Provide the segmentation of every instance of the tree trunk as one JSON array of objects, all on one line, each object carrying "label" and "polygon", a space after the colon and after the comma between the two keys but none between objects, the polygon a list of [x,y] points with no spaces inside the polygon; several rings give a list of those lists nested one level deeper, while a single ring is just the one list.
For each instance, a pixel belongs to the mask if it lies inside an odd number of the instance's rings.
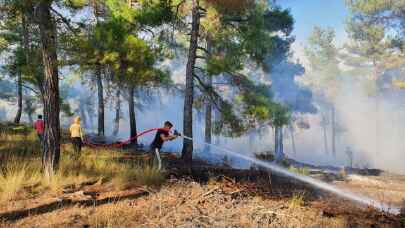
[{"label": "tree trunk", "polygon": [[376,157],[375,158],[377,159],[379,152],[380,147],[379,142],[379,129],[379,95],[378,80],[379,72],[378,68],[377,61],[376,59],[373,59],[373,66],[375,82],[375,125],[375,153]]},{"label": "tree trunk", "polygon": [[35,113],[34,100],[35,99],[31,99],[27,93],[27,97],[25,101],[25,106],[24,110],[26,113],[28,117],[28,120],[31,126],[33,123],[33,114]]},{"label": "tree trunk", "polygon": [[113,136],[117,136],[119,131],[120,118],[121,110],[121,103],[120,96],[121,90],[119,89],[117,89],[116,94],[115,100],[116,98],[115,105],[115,116],[114,121]]},{"label": "tree trunk", "polygon": [[248,132],[248,140],[249,150],[254,153],[257,152],[253,150],[255,146],[254,143],[255,136],[253,131],[252,130],[249,134]]},{"label": "tree trunk", "polygon": [[276,126],[275,129],[275,149],[276,161],[282,161],[284,159],[283,146],[283,128],[278,126]]},{"label": "tree trunk", "polygon": [[328,147],[327,133],[327,129],[326,125],[323,125],[322,127],[323,131],[324,145],[324,149],[326,154],[329,154]]},{"label": "tree trunk", "polygon": [[44,82],[44,95],[43,99],[44,105],[44,113],[45,129],[43,155],[43,165],[44,173],[48,178],[52,176],[58,167],[60,154],[60,128],[59,115],[60,111],[59,102],[59,85],[58,70],[56,36],[56,30],[55,23],[50,11],[52,1],[48,1],[42,0],[38,5],[38,9],[37,9],[39,22],[41,45],[45,79]]},{"label": "tree trunk", "polygon": [[[206,108],[205,117],[205,142],[207,143],[211,143],[212,141],[212,102],[209,100],[207,100],[205,110]],[[212,86],[212,79],[208,79],[210,85],[211,84]],[[210,76],[209,78],[211,78]]]},{"label": "tree trunk", "polygon": [[88,122],[88,127],[93,130],[94,130],[94,112],[95,112],[94,110],[93,103],[90,103],[86,102],[85,109],[86,107],[86,112],[88,119],[87,118]]},{"label": "tree trunk", "polygon": [[379,128],[379,96],[378,91],[376,91],[375,112],[375,153],[376,157],[378,157],[379,151],[379,133],[380,135]]},{"label": "tree trunk", "polygon": [[[17,112],[14,121],[16,124],[20,123],[23,107],[23,101],[22,76],[21,72],[18,72],[17,77]],[[23,34],[22,45],[24,47],[25,57],[25,63],[28,64],[29,54],[29,35],[27,21],[26,16],[24,11],[21,18],[21,22],[23,30]]]},{"label": "tree trunk", "polygon": [[323,133],[324,150],[325,154],[329,154],[328,142],[327,131],[328,133],[327,129],[328,119],[327,121],[328,115],[325,115],[327,114],[323,112],[321,113],[322,115],[322,120],[320,125],[321,125]]},{"label": "tree trunk", "polygon": [[331,140],[332,140],[331,144],[332,154],[335,158],[336,156],[336,114],[335,116],[336,112],[334,105],[332,105],[331,112],[331,127],[332,133]]},{"label": "tree trunk", "polygon": [[135,111],[134,98],[134,87],[130,87],[128,90],[128,106],[129,110],[130,128],[130,138],[132,138],[134,139],[131,140],[130,144],[133,145],[137,145],[137,138],[134,138],[137,134],[136,123]]},{"label": "tree trunk", "polygon": [[[194,68],[196,60],[196,53],[198,45],[199,30],[200,22],[199,4],[199,0],[193,0],[192,17],[192,25],[190,43],[188,56],[188,60],[186,68],[186,83],[184,104],[183,123],[183,131],[184,135],[189,137],[193,137],[193,131],[192,127],[193,119],[193,89],[194,85],[193,81],[194,77]],[[186,139],[184,139],[182,151],[182,158],[186,163],[191,164],[192,160],[193,146],[193,141]]]},{"label": "tree trunk", "polygon": [[98,65],[96,67],[96,78],[97,82],[98,98],[98,135],[100,136],[104,136],[105,134],[105,129],[104,122],[105,118],[104,111],[104,105],[103,86],[101,72],[101,67],[102,66]]},{"label": "tree trunk", "polygon": [[82,126],[84,126],[86,128],[90,127],[89,126],[87,118],[86,110],[84,106],[84,104],[80,103],[79,106],[79,111],[81,119]]},{"label": "tree trunk", "polygon": [[[221,117],[221,113],[217,110],[213,110],[214,112],[214,122],[216,122],[216,123],[220,124]],[[220,132],[217,132],[217,133],[214,138],[214,145],[218,145],[217,146],[221,144],[221,136]],[[215,127],[217,127],[216,125]],[[219,128],[221,128],[220,126]]]},{"label": "tree trunk", "polygon": [[[211,143],[212,139],[212,102],[209,98],[209,96],[208,95],[206,99],[205,112],[205,142],[207,143]],[[211,42],[212,42],[210,38],[208,36],[207,41],[207,48],[208,54],[207,52],[207,57],[208,59],[210,54],[212,45]],[[207,86],[212,87],[212,81],[213,83],[212,77],[211,75],[207,75],[206,78],[206,82]]]},{"label": "tree trunk", "polygon": [[23,98],[22,91],[22,77],[21,72],[18,72],[17,75],[17,111],[16,115],[14,119],[14,123],[19,124],[21,119],[22,112],[23,106],[22,102]]},{"label": "tree trunk", "polygon": [[26,113],[28,114],[28,119],[31,126],[33,123],[33,117],[32,113]]},{"label": "tree trunk", "polygon": [[290,125],[289,128],[289,130],[291,138],[292,148],[294,155],[298,154],[297,153],[296,149],[295,138],[293,126]]}]

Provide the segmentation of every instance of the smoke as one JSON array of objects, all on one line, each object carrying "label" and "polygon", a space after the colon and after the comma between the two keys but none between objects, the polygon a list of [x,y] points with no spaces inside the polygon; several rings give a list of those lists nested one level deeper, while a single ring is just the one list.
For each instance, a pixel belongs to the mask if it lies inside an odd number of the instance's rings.
[{"label": "smoke", "polygon": [[[339,82],[338,91],[333,100],[318,96],[312,88],[305,86],[305,78],[300,77],[304,72],[304,67],[299,64],[285,61],[274,67],[269,75],[272,82],[272,89],[276,100],[290,106],[295,120],[292,132],[286,126],[284,136],[284,151],[288,157],[304,162],[318,165],[349,166],[349,158],[345,151],[349,148],[353,153],[353,166],[361,168],[376,168],[399,173],[405,173],[403,162],[405,158],[405,139],[405,106],[402,102],[405,94],[392,88],[386,89],[379,93],[378,100],[378,117],[376,113],[376,96],[369,92],[370,79],[348,75],[343,77]],[[179,91],[174,92],[162,88],[145,94],[141,91],[137,94],[136,101],[149,100],[145,106],[136,108],[137,129],[140,131],[161,126],[166,119],[174,123],[176,129],[182,131],[183,94]],[[239,138],[231,138],[213,135],[213,142],[217,145],[226,147],[238,153],[247,155],[274,150],[274,130],[268,126],[264,126],[259,129],[252,130]],[[97,115],[95,107],[97,100],[95,93],[87,86],[77,83],[70,88],[67,98],[76,116],[85,113],[87,118],[86,133],[96,132],[97,122]],[[330,116],[330,107],[332,103],[336,110],[336,156],[331,155],[332,127],[330,122],[326,123],[326,127],[322,125],[322,116]],[[127,104],[124,98],[121,105],[122,117],[120,124],[119,139],[127,139],[129,135],[129,124]],[[175,82],[181,85],[184,77],[184,60],[177,60],[173,62],[166,62],[165,66],[171,66],[172,76]],[[195,110],[193,131],[195,140],[204,141],[204,120],[200,118],[204,110]],[[214,161],[222,162],[224,158],[207,150],[203,146],[195,144],[195,156]],[[111,135],[113,130],[113,121],[115,113],[113,102],[106,102],[106,136]],[[164,144],[164,150],[181,153],[182,140],[176,140]],[[238,167],[249,167],[251,163],[227,157],[229,163]],[[138,140],[145,145],[149,145],[153,137],[152,133]],[[66,127],[71,121],[70,117],[62,116],[62,126]],[[7,108],[6,116],[3,111],[2,116],[10,119],[13,115],[13,109]],[[292,133],[295,140],[296,152],[294,153],[292,145]],[[391,80],[387,80],[379,84],[385,85]],[[327,142],[327,151],[325,147],[325,131]]]},{"label": "smoke", "polygon": [[367,88],[364,87],[364,81],[346,80],[345,85],[337,98],[335,102],[340,121],[346,130],[342,135],[342,141],[349,145],[353,148],[354,156],[354,163],[358,166],[369,166],[391,171],[405,173],[405,168],[403,164],[405,157],[404,148],[405,150],[405,144],[403,139],[405,123],[402,117],[404,113],[405,107],[401,101],[404,97],[402,91],[395,90],[395,88],[385,91],[381,91],[376,95],[370,96]]},{"label": "smoke", "polygon": [[300,77],[304,74],[305,70],[304,66],[299,63],[294,63],[288,60],[284,60],[273,65],[272,69],[269,76],[271,80],[271,88],[275,96],[275,100],[279,102],[283,103],[290,107],[293,112],[298,113],[316,113],[317,110],[313,103],[312,92],[307,88],[300,85],[296,80],[296,78]]},{"label": "smoke", "polygon": [[[376,83],[367,78],[349,75],[343,76],[338,82],[336,96],[332,99],[327,99],[319,96],[314,98],[314,103],[320,112],[300,115],[310,125],[310,129],[299,129],[295,133],[296,154],[292,153],[292,147],[291,138],[284,138],[285,150],[288,156],[300,161],[321,165],[346,166],[350,165],[350,158],[346,152],[350,150],[353,154],[353,166],[359,168],[377,168],[398,173],[405,173],[403,162],[405,158],[405,143],[403,139],[405,135],[405,124],[404,120],[405,106],[402,101],[405,93],[397,89],[386,86],[392,79],[389,74],[385,74],[385,83],[378,82],[378,96],[374,93],[371,85]],[[330,119],[331,111],[330,107],[334,107],[336,115],[336,156],[331,155],[332,127]],[[329,122],[323,123],[322,116],[329,118]]]},{"label": "smoke", "polygon": [[[300,81],[305,79],[296,80],[303,74],[303,67],[297,63],[284,62],[273,69],[271,76],[273,91],[277,100],[285,103],[291,107],[296,120],[293,133],[295,137],[296,153],[293,152],[291,132],[285,129],[284,148],[288,157],[304,162],[320,165],[348,166],[350,159],[345,151],[349,150],[353,152],[353,166],[360,168],[376,168],[399,173],[405,173],[403,162],[405,158],[405,153],[400,152],[405,148],[405,141],[401,139],[405,134],[405,124],[403,120],[405,116],[405,106],[401,102],[404,92],[398,91],[380,93],[378,99],[378,119],[376,115],[376,96],[370,94],[370,81],[366,78],[351,76],[344,76],[339,82],[337,95],[333,100],[318,96]],[[137,109],[137,121],[139,130],[161,126],[166,119],[174,123],[176,129],[182,130],[183,95],[179,93],[171,93],[161,89],[156,92],[147,108],[142,110]],[[245,135],[237,138],[231,138],[213,135],[213,142],[242,154],[250,155],[266,151],[272,151],[274,147],[274,133],[272,128],[266,126],[249,132]],[[330,108],[333,104],[336,110],[336,157],[331,154],[332,129],[331,122],[327,123],[325,128],[322,124],[322,115],[330,117]],[[194,138],[203,141],[204,135],[204,120],[198,117],[203,110],[195,111],[193,128]],[[196,156],[219,162],[223,158],[208,152],[200,145],[195,144]],[[121,122],[120,138],[127,138],[129,130],[126,103],[123,101],[123,110],[124,118]],[[181,152],[182,141],[178,140],[165,144],[165,150]],[[249,167],[249,163],[229,158],[232,164],[239,167]],[[181,84],[182,69],[177,67],[174,76]],[[153,135],[149,135],[139,140],[143,144],[148,145],[152,139]],[[112,126],[113,111],[109,110],[106,126]],[[326,128],[326,132],[328,152],[324,146],[325,142],[324,133]],[[309,128],[300,126],[299,122],[303,122],[309,125]],[[141,93],[139,99],[143,99]]]}]

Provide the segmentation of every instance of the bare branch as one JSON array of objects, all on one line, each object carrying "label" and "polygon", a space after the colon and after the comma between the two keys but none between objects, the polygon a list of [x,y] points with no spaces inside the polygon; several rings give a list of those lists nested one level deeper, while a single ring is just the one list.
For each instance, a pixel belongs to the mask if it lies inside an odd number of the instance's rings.
[{"label": "bare branch", "polygon": [[24,84],[22,84],[23,87],[30,90],[31,91],[38,95],[40,94],[40,92],[29,86]]}]

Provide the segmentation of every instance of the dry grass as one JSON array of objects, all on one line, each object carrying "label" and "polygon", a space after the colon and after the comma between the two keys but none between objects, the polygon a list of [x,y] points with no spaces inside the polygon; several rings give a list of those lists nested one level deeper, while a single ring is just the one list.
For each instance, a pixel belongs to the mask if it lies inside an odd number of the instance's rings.
[{"label": "dry grass", "polygon": [[298,207],[293,210],[289,209],[289,202],[280,200],[278,201],[266,199],[258,196],[240,197],[236,197],[226,190],[227,188],[219,184],[203,185],[193,182],[176,180],[174,185],[166,186],[157,193],[146,198],[133,201],[121,202],[100,207],[93,211],[84,222],[95,227],[115,226],[130,227],[308,227],[312,226],[329,227],[345,227],[345,223],[344,219],[335,218],[333,219],[324,218],[317,212],[308,208]]},{"label": "dry grass", "polygon": [[303,192],[297,192],[299,193],[294,193],[292,197],[289,201],[289,208],[291,209],[295,209],[304,206],[305,202],[305,193]]},{"label": "dry grass", "polygon": [[[124,159],[123,153],[107,150],[96,150],[85,148],[80,158],[74,158],[71,145],[63,145],[62,149],[60,169],[50,181],[43,178],[40,169],[40,153],[35,134],[17,135],[5,134],[0,131],[0,156],[3,160],[0,164],[0,209],[1,213],[36,207],[45,204],[62,195],[62,190],[72,188],[76,194],[78,189],[85,191],[98,191],[112,196],[112,202],[96,205],[73,204],[55,208],[42,213],[31,214],[27,217],[22,217],[15,221],[0,221],[0,227],[82,227],[86,225],[93,227],[348,227],[350,223],[348,217],[339,216],[331,217],[323,216],[320,209],[305,201],[305,194],[299,191],[290,198],[277,197],[273,198],[267,198],[246,190],[240,191],[236,185],[212,180],[205,184],[196,183],[191,180],[180,180],[176,179],[165,181],[162,173],[155,168],[147,165],[142,160]],[[151,192],[148,196],[132,200],[119,199],[117,192],[122,189],[129,189],[121,192],[132,192],[138,185],[159,186],[159,188],[147,188]],[[86,181],[99,182],[82,188],[77,186]]]},{"label": "dry grass", "polygon": [[6,201],[13,200],[17,197],[17,193],[27,184],[32,182],[31,176],[27,170],[27,166],[25,164],[21,165],[16,162],[9,162],[6,166],[4,172],[0,173],[0,201]]},{"label": "dry grass", "polygon": [[134,200],[119,201],[97,207],[83,208],[74,207],[56,211],[44,215],[26,218],[12,225],[16,227],[28,227],[40,225],[46,220],[49,227],[74,225],[78,226],[89,225],[91,227],[346,227],[346,222],[344,218],[331,218],[323,217],[318,210],[303,206],[290,210],[288,200],[273,200],[256,196],[240,196],[232,194],[229,188],[220,183],[204,185],[194,182],[178,180],[173,180],[171,184],[164,186],[159,191],[148,196]]},{"label": "dry grass", "polygon": [[31,196],[47,193],[57,193],[62,191],[66,186],[75,185],[88,181],[101,180],[113,183],[116,189],[120,189],[127,188],[133,185],[147,185],[160,186],[164,181],[164,177],[160,171],[139,161],[120,161],[121,153],[109,150],[99,150],[84,148],[80,157],[74,156],[72,146],[67,144],[62,145],[61,150],[61,158],[59,170],[51,179],[44,178],[41,171],[41,156],[40,147],[35,133],[31,131],[24,131],[24,134],[18,133],[8,133],[0,128],[0,157],[2,162],[0,164],[0,203],[4,203],[10,200],[22,199]]}]

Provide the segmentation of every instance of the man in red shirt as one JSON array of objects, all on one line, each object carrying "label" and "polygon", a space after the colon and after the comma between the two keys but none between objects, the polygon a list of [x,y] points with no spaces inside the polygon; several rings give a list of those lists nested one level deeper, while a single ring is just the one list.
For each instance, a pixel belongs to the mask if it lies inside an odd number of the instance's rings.
[{"label": "man in red shirt", "polygon": [[44,136],[45,124],[42,118],[42,115],[38,115],[38,119],[34,122],[33,126],[36,131],[37,134],[40,141],[40,143],[42,143],[44,139]]},{"label": "man in red shirt", "polygon": [[172,122],[166,121],[164,124],[163,128],[159,129],[156,133],[155,137],[151,145],[152,155],[154,150],[155,154],[153,159],[157,159],[158,170],[159,169],[160,170],[162,166],[162,164],[160,156],[160,151],[164,142],[169,141],[176,139],[180,135],[177,131],[172,135],[169,134],[169,132],[173,126]]}]

